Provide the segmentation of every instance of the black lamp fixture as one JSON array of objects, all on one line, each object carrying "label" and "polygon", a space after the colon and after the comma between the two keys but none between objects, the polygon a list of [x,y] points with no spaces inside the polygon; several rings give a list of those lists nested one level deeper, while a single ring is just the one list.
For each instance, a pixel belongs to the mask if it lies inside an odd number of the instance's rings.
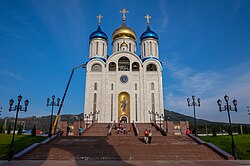
[{"label": "black lamp fixture", "polygon": [[226,106],[225,104],[223,109],[222,106],[222,102],[219,98],[217,101],[218,107],[219,105],[219,110],[220,112],[225,111],[227,111],[228,115],[229,122],[230,128],[230,133],[232,141],[232,153],[235,159],[237,159],[236,146],[234,140],[233,132],[232,127],[231,119],[230,115],[230,111],[234,111],[236,112],[238,111],[237,106],[237,101],[235,98],[233,101],[234,108],[231,107],[231,105],[229,105],[229,96],[225,95],[224,98],[226,102]]},{"label": "black lamp fixture", "polygon": [[197,103],[195,100],[195,96],[193,94],[192,99],[192,100],[191,102],[189,98],[187,98],[188,107],[189,106],[193,106],[194,114],[194,133],[196,137],[197,135],[197,127],[196,116],[195,109],[196,111],[195,107],[197,106],[200,107],[200,98],[197,99]]},{"label": "black lamp fixture", "polygon": [[14,100],[12,99],[9,100],[9,112],[16,111],[16,116],[14,125],[14,129],[11,143],[9,150],[9,154],[8,158],[9,162],[12,158],[14,154],[14,145],[15,133],[16,127],[18,116],[19,111],[22,111],[27,112],[27,106],[29,105],[29,101],[27,98],[24,102],[24,110],[21,104],[20,103],[22,99],[22,97],[20,94],[18,97],[18,104],[14,106],[13,107],[14,103]]},{"label": "black lamp fixture", "polygon": [[53,114],[54,106],[59,106],[60,102],[60,98],[57,98],[57,104],[55,101],[55,95],[53,95],[52,98],[52,102],[50,102],[50,98],[47,98],[47,106],[51,106],[52,107],[51,111],[50,126],[48,136],[49,138],[52,134],[52,122]]}]

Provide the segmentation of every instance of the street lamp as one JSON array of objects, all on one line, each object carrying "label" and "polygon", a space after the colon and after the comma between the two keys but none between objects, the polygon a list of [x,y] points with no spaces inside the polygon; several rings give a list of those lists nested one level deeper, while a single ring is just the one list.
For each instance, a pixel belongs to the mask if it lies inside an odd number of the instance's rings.
[{"label": "street lamp", "polygon": [[18,115],[19,111],[23,111],[25,112],[27,111],[27,107],[29,103],[29,101],[27,98],[24,102],[24,106],[25,104],[24,110],[21,104],[20,103],[22,99],[22,97],[20,94],[18,97],[18,104],[14,106],[13,107],[14,101],[13,99],[9,100],[9,106],[10,104],[9,111],[9,112],[14,111],[16,111],[16,116],[14,125],[14,129],[11,143],[9,150],[9,155],[8,160],[10,161],[12,158],[14,154],[14,143],[15,135],[16,125],[18,117]]},{"label": "street lamp", "polygon": [[97,111],[96,113],[95,111],[96,117],[96,122],[98,122],[98,115],[100,112],[101,111]]},{"label": "street lamp", "polygon": [[164,115],[162,114],[157,116],[160,118],[160,129],[162,124],[163,123],[161,123],[163,119],[164,122]]},{"label": "street lamp", "polygon": [[50,126],[48,136],[49,138],[52,134],[52,122],[53,112],[54,106],[59,106],[60,100],[60,98],[57,99],[57,104],[55,101],[55,95],[53,95],[52,97],[52,101],[50,104],[50,98],[47,98],[47,106],[51,106],[52,107],[51,111]]},{"label": "street lamp", "polygon": [[224,98],[226,102],[226,105],[224,105],[224,109],[222,109],[222,102],[219,98],[217,101],[218,107],[219,105],[219,110],[220,112],[225,111],[229,112],[228,113],[228,116],[230,128],[230,133],[232,141],[232,152],[235,159],[237,158],[237,156],[234,140],[232,127],[230,115],[230,111],[234,111],[237,112],[237,101],[235,98],[233,101],[234,109],[230,107],[232,106],[230,105],[229,104],[229,98],[226,94],[224,97]]},{"label": "street lamp", "polygon": [[197,103],[195,100],[195,96],[193,94],[192,99],[191,103],[190,104],[190,100],[188,97],[187,100],[188,106],[193,106],[194,114],[194,133],[196,137],[197,135],[197,126],[196,119],[195,108],[196,106],[200,107],[200,98],[197,99]]},{"label": "street lamp", "polygon": [[[248,112],[249,117],[250,115],[249,106],[247,106],[248,111],[247,109]],[[249,118],[250,120],[250,117]]]},{"label": "street lamp", "polygon": [[84,118],[84,122],[86,118],[87,119],[86,122],[86,129],[88,126],[88,120],[90,117],[90,113],[89,115],[85,114]]},{"label": "street lamp", "polygon": [[2,114],[1,115],[2,112],[2,107],[0,107],[0,117]]}]

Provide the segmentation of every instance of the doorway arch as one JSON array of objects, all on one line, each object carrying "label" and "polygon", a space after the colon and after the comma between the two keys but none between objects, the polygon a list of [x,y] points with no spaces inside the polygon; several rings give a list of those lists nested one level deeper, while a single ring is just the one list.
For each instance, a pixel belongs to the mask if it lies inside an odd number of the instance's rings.
[{"label": "doorway arch", "polygon": [[130,123],[130,95],[126,92],[121,92],[118,96],[118,123],[123,117],[124,121],[126,117],[127,123]]}]

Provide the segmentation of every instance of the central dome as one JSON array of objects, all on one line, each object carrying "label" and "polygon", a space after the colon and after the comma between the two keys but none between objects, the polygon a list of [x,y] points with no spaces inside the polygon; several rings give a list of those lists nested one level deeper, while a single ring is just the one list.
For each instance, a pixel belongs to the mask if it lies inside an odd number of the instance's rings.
[{"label": "central dome", "polygon": [[122,26],[117,29],[113,32],[112,37],[113,41],[118,38],[133,38],[131,39],[136,40],[136,35],[134,31],[130,28],[128,27],[124,24]]}]

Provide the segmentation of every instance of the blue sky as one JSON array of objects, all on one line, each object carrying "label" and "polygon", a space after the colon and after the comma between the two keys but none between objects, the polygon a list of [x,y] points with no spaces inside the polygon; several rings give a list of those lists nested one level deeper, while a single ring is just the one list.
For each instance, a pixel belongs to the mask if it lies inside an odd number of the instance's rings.
[{"label": "blue sky", "polygon": [[[119,11],[123,8],[128,9],[127,20],[127,25],[136,31],[138,37],[146,30],[146,23],[144,16],[149,13],[152,17],[150,26],[159,36],[159,55],[164,67],[163,73],[164,95],[164,104],[167,109],[192,116],[193,114],[192,108],[187,107],[186,99],[194,94],[201,99],[201,107],[197,109],[197,117],[215,121],[227,122],[227,114],[219,112],[216,102],[218,98],[223,98],[225,94],[229,95],[231,101],[236,98],[239,104],[239,111],[231,113],[233,122],[239,122],[250,123],[246,107],[250,105],[249,97],[250,79],[250,1],[246,0],[212,0],[208,1],[200,0],[189,1],[183,0],[172,1],[164,0],[146,0],[140,1],[126,0],[93,0],[89,1],[73,0],[53,0],[33,1],[23,0],[21,4],[19,0],[1,0],[0,6],[0,104],[3,108],[2,117],[15,115],[7,111],[9,99],[13,98],[17,102],[17,96],[21,94],[30,100],[29,112],[21,113],[19,117],[37,115],[37,116],[50,114],[50,108],[46,107],[46,99],[54,94],[61,99],[72,68],[88,61],[89,45],[89,36],[97,27],[97,15],[101,13],[104,17],[101,24],[102,30],[109,36],[109,56],[111,52],[111,36],[113,31],[121,25],[122,20]],[[61,113],[79,113],[83,112],[85,85],[85,69],[78,69],[75,73]],[[139,40],[137,40],[137,53],[139,53]]]}]

